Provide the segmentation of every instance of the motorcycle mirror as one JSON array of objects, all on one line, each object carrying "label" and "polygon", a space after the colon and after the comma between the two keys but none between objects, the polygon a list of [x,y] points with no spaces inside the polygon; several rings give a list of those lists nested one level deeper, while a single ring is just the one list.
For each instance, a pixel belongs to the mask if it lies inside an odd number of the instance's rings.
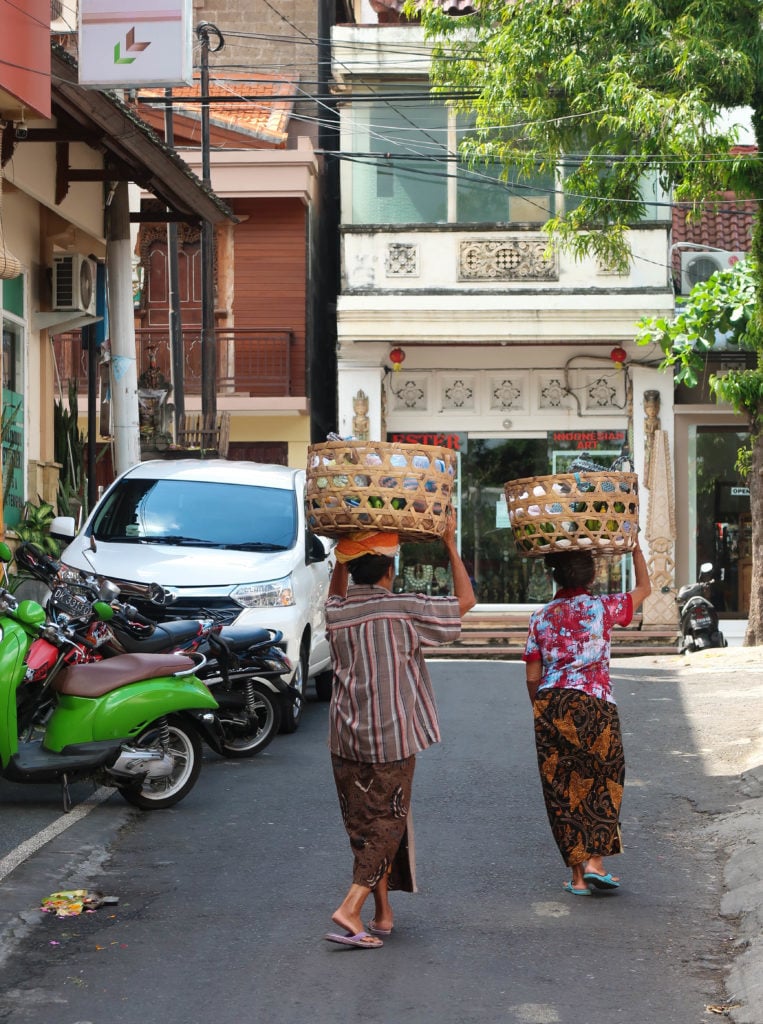
[{"label": "motorcycle mirror", "polygon": [[99,601],[107,603],[118,599],[120,595],[120,589],[116,584],[109,580],[102,580],[98,592]]},{"label": "motorcycle mirror", "polygon": [[99,619],[99,620],[108,622],[112,620],[114,615],[114,611],[110,604],[102,601],[98,601],[93,604],[93,610]]},{"label": "motorcycle mirror", "polygon": [[0,544],[0,561],[7,563],[11,561],[13,556],[9,546],[4,542]]},{"label": "motorcycle mirror", "polygon": [[157,583],[153,582],[148,585],[148,598],[151,603],[156,605],[162,607],[174,600],[174,596]]}]

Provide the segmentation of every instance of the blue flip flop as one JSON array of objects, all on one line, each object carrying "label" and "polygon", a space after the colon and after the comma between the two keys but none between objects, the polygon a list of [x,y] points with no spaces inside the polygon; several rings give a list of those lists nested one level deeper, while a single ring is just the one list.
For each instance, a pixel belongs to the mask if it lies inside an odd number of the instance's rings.
[{"label": "blue flip flop", "polygon": [[586,882],[598,889],[605,890],[615,889],[620,887],[620,883],[614,879],[610,872],[603,875],[593,872],[586,872],[583,877]]},{"label": "blue flip flop", "polygon": [[588,888],[577,888],[573,887],[571,882],[567,881],[562,888],[567,892],[573,895],[578,896],[589,896],[592,894]]}]

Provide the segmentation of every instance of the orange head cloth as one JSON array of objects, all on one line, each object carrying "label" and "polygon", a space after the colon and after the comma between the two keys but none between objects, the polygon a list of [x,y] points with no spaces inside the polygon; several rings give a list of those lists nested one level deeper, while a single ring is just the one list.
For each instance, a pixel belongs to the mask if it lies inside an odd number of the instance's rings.
[{"label": "orange head cloth", "polygon": [[400,545],[398,534],[393,532],[369,531],[359,531],[343,537],[339,540],[335,548],[336,559],[341,563],[346,563],[368,554],[384,555],[390,557],[394,557],[399,553]]}]

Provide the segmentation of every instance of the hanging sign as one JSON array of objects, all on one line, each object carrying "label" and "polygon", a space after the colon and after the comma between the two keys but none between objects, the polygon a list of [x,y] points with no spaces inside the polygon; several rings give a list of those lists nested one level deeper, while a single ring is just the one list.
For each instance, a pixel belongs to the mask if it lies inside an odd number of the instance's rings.
[{"label": "hanging sign", "polygon": [[135,0],[131,3],[120,0],[80,0],[79,45],[79,82],[82,86],[102,89],[159,86],[169,87],[191,84],[193,79],[192,52],[192,0]]}]

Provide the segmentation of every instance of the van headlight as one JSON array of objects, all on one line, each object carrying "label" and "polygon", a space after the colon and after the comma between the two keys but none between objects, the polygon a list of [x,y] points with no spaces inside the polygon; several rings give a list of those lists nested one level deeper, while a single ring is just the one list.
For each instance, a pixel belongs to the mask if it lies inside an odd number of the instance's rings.
[{"label": "van headlight", "polygon": [[239,604],[245,608],[287,607],[295,604],[291,575],[279,579],[257,583],[239,585],[231,593],[231,597]]}]

